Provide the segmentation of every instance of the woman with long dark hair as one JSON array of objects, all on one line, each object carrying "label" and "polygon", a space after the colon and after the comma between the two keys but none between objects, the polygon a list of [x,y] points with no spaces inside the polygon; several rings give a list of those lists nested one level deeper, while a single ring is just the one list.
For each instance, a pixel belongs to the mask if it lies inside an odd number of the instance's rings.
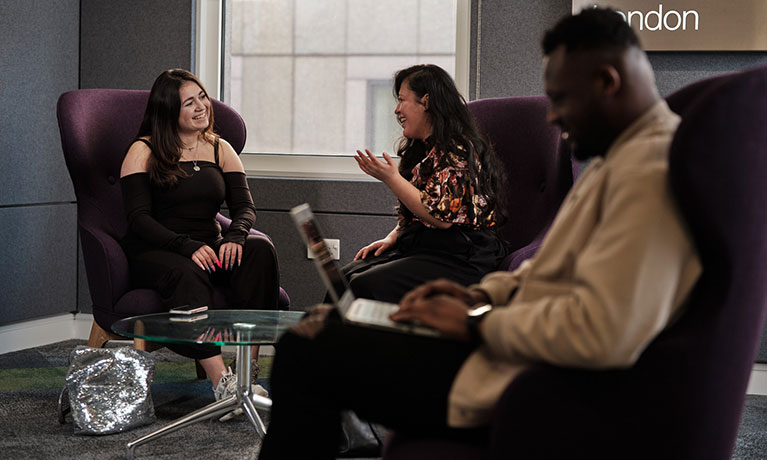
[{"label": "woman with long dark hair", "polygon": [[397,302],[411,289],[435,278],[447,278],[465,285],[477,282],[487,273],[497,268],[507,251],[495,235],[502,207],[498,202],[502,178],[494,151],[479,133],[463,99],[450,76],[440,67],[433,65],[415,65],[395,73],[394,92],[398,102],[394,112],[404,131],[397,150],[400,160],[399,167],[385,151],[381,162],[371,151],[357,151],[356,159],[362,171],[386,184],[399,200],[397,225],[386,237],[360,249],[353,262],[344,268],[355,296],[393,302]]},{"label": "woman with long dark hair", "polygon": [[[123,241],[134,285],[157,290],[166,308],[184,305],[206,305],[210,308],[225,307],[214,304],[213,286],[224,286],[228,295],[226,308],[276,309],[279,290],[279,274],[276,253],[270,241],[248,233],[255,220],[255,210],[242,163],[231,145],[214,133],[212,104],[204,87],[194,75],[185,70],[173,69],[164,72],[155,80],[137,137],[128,150],[121,167],[121,184],[129,232]],[[237,390],[231,370],[225,368],[219,347],[168,344],[169,348],[185,356],[198,359],[214,387],[217,400]],[[224,234],[215,217],[225,200],[233,221]]]}]

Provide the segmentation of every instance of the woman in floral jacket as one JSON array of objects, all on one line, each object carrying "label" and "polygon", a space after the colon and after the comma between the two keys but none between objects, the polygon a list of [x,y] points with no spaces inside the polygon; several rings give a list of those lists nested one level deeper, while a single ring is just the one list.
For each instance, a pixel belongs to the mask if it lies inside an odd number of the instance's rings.
[{"label": "woman in floral jacket", "polygon": [[398,147],[399,167],[385,151],[381,162],[370,150],[357,151],[356,159],[363,172],[385,183],[399,199],[397,225],[387,236],[364,247],[344,270],[357,297],[397,302],[411,289],[429,280],[446,278],[465,285],[478,282],[483,275],[496,269],[507,253],[495,233],[502,209],[497,191],[502,187],[501,168],[491,147],[479,133],[463,99],[450,76],[440,67],[433,65],[416,65],[395,73],[394,93],[398,101],[395,114],[404,131]]}]

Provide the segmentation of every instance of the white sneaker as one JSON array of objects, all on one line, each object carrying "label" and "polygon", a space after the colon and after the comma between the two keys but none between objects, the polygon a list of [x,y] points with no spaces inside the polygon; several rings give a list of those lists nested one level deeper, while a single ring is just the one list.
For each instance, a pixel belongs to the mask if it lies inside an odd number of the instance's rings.
[{"label": "white sneaker", "polygon": [[221,372],[222,376],[214,390],[215,401],[218,401],[234,395],[237,390],[237,381],[236,376],[232,373],[231,368],[228,368]]},{"label": "white sneaker", "polygon": [[[230,367],[226,371],[222,371],[222,377],[214,390],[214,394],[217,401],[227,398],[236,394],[237,390],[237,382],[236,377],[232,372]],[[258,384],[251,384],[251,393],[264,397],[268,397],[268,392],[264,387]],[[219,421],[224,422],[243,414],[243,408],[238,408],[221,417]]]}]

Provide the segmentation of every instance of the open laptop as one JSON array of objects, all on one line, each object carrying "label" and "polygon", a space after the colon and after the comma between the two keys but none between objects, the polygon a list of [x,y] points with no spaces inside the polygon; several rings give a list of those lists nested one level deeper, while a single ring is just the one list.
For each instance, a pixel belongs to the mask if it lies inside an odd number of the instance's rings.
[{"label": "open laptop", "polygon": [[437,330],[421,325],[393,322],[388,316],[399,308],[396,304],[367,299],[356,299],[345,276],[339,268],[321,234],[314,216],[308,204],[304,203],[291,209],[291,215],[301,236],[314,255],[315,266],[334,304],[339,310],[345,321],[355,324],[400,332],[437,337],[441,335]]}]

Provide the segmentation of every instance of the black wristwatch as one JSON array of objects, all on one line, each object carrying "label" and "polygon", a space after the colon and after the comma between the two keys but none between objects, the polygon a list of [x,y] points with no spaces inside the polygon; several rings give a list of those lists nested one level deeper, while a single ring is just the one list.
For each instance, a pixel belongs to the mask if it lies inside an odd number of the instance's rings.
[{"label": "black wristwatch", "polygon": [[466,320],[466,323],[469,334],[469,340],[472,345],[479,346],[483,341],[480,331],[479,326],[484,317],[492,310],[492,306],[489,304],[485,304],[485,305],[469,310]]}]

